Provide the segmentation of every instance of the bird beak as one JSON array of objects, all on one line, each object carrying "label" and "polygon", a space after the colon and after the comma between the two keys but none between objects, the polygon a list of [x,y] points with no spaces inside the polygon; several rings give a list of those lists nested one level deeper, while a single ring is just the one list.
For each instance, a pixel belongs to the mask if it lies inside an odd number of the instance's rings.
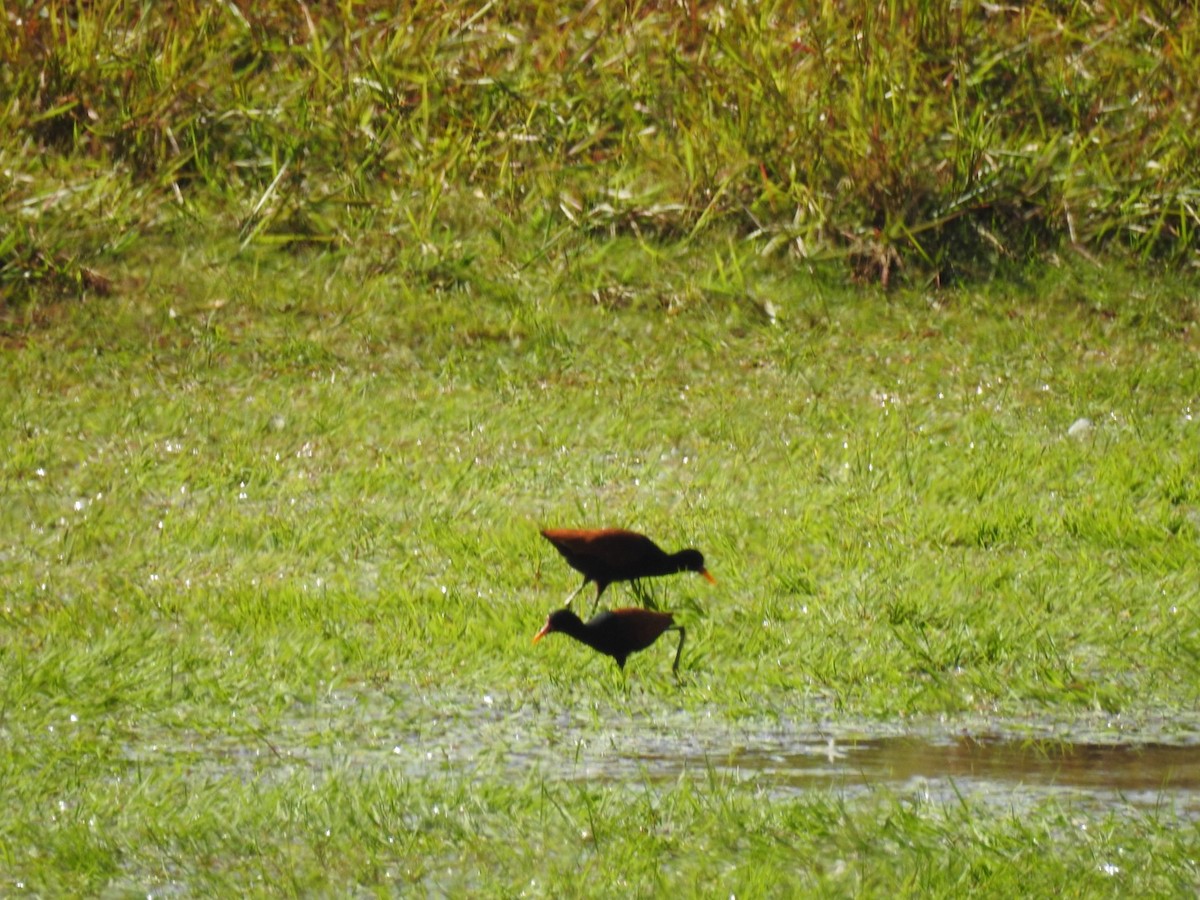
[{"label": "bird beak", "polygon": [[716,584],[716,580],[707,570],[703,570],[699,573],[711,584]]},{"label": "bird beak", "polygon": [[535,635],[532,641],[533,645],[537,643],[552,630],[549,622],[547,622],[545,626]]}]

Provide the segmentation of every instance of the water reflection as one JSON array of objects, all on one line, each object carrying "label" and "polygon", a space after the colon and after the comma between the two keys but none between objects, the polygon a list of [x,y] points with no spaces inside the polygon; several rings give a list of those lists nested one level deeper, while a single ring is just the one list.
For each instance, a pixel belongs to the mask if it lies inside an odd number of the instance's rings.
[{"label": "water reflection", "polygon": [[583,777],[627,781],[631,766],[651,781],[676,779],[685,773],[701,771],[755,786],[773,795],[795,795],[817,788],[852,795],[877,789],[914,791],[926,799],[950,802],[966,794],[978,800],[1023,803],[1056,796],[1103,808],[1167,806],[1180,815],[1200,818],[1200,745],[1155,743],[1081,743],[1016,739],[1010,736],[889,736],[881,738],[751,742],[721,752],[712,748],[698,753],[645,752],[602,762]]},{"label": "water reflection", "polygon": [[[1118,792],[1200,790],[1200,746],[1156,744],[1086,744],[1014,740],[1010,738],[965,736],[943,740],[901,737],[847,741],[810,742],[793,748],[748,746],[732,750],[724,759],[707,758],[706,765],[762,776],[777,785],[790,787],[889,784],[903,784],[918,780],[952,779],[961,782],[979,782],[1028,787],[1073,787]],[[642,761],[672,769],[669,758],[650,753]],[[701,761],[677,758],[678,769]]]},{"label": "water reflection", "polygon": [[1020,724],[1036,733],[1006,731],[994,721],[977,729],[946,731],[946,725],[885,722],[813,723],[774,720],[732,723],[686,710],[632,716],[565,706],[551,710],[490,692],[477,702],[446,703],[442,695],[382,703],[375,692],[331,694],[322,705],[297,704],[296,714],[262,728],[250,725],[211,733],[157,732],[127,746],[128,757],[143,763],[235,771],[249,778],[285,778],[300,770],[385,769],[407,778],[534,778],[631,788],[689,778],[716,778],[774,795],[794,796],[817,789],[852,795],[884,789],[951,801],[959,794],[1010,804],[1063,796],[1108,808],[1165,805],[1189,818],[1200,818],[1200,721],[1123,723],[1076,721],[1065,735],[1062,723]]}]

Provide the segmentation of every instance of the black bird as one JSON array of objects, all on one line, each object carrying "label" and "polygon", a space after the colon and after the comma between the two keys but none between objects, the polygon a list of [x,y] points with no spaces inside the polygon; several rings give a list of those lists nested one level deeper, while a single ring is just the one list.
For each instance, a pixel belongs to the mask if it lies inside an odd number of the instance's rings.
[{"label": "black bird", "polygon": [[696,549],[685,549],[669,555],[648,537],[629,530],[611,528],[594,530],[546,529],[540,533],[553,544],[569,565],[584,576],[584,581],[563,605],[568,608],[575,597],[591,581],[598,585],[593,609],[610,583],[674,574],[683,571],[694,571],[715,585],[715,579],[706,569],[703,555]]},{"label": "black bird", "polygon": [[684,626],[674,624],[673,613],[653,611],[640,608],[622,608],[603,611],[585,623],[571,610],[564,608],[550,614],[544,626],[532,639],[535,644],[545,636],[553,632],[561,632],[614,659],[622,670],[627,657],[632,653],[648,648],[667,630],[679,631],[679,641],[672,669],[677,674],[679,661],[686,635]]}]

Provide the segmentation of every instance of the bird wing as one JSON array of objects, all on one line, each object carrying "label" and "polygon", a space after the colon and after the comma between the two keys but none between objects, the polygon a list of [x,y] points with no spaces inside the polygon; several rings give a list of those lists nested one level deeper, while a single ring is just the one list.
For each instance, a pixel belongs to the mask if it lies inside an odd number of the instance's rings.
[{"label": "bird wing", "polygon": [[673,625],[673,613],[653,611],[637,607],[625,607],[602,612],[591,620],[588,624],[605,632],[611,632],[619,636],[621,643],[633,652],[647,648],[655,642],[660,635]]},{"label": "bird wing", "polygon": [[590,559],[612,570],[621,570],[632,567],[644,560],[656,558],[664,553],[650,538],[635,532],[616,528],[592,530],[557,529],[545,529],[542,533],[563,555]]}]

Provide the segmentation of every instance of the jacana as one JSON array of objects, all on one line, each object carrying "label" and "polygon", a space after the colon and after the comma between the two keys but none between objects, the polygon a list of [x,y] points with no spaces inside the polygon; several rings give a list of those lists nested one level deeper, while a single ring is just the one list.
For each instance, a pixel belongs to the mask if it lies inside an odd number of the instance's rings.
[{"label": "jacana", "polygon": [[716,581],[706,568],[703,555],[697,549],[686,549],[673,553],[667,553],[645,535],[628,530],[611,528],[594,530],[546,529],[540,533],[559,551],[569,565],[584,576],[584,581],[563,604],[568,608],[575,597],[590,582],[595,582],[597,587],[593,610],[598,604],[601,596],[609,584],[690,571],[699,573],[711,583]]},{"label": "jacana", "polygon": [[544,626],[532,639],[535,644],[548,634],[559,631],[614,659],[622,670],[627,657],[632,653],[648,648],[667,630],[679,631],[679,641],[672,669],[677,674],[679,661],[686,634],[684,626],[674,624],[673,614],[637,608],[622,608],[602,611],[585,623],[570,609],[564,608],[550,614]]}]

